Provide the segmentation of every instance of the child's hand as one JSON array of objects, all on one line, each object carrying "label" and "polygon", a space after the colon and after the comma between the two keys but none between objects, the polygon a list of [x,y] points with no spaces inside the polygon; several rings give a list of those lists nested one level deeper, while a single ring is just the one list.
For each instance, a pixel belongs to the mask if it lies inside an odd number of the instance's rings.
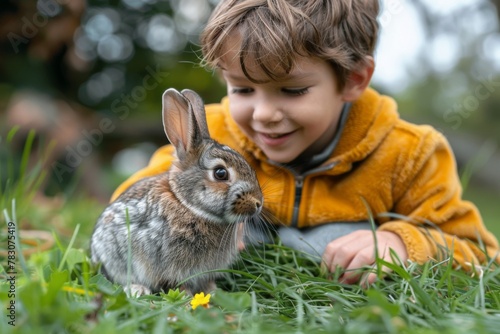
[{"label": "child's hand", "polygon": [[[338,266],[345,271],[340,277],[340,281],[344,283],[350,284],[358,282],[362,274],[358,269],[367,266],[371,266],[375,264],[375,243],[372,230],[359,230],[334,240],[328,244],[323,255],[323,261],[330,272],[334,272]],[[397,234],[385,231],[377,231],[378,256],[388,262],[393,262],[389,250],[392,249],[399,257],[403,264],[408,257],[405,245],[401,239]],[[362,279],[362,285],[372,284],[377,278],[376,273],[371,273]],[[382,269],[387,272],[389,269],[385,267]]]},{"label": "child's hand", "polygon": [[243,227],[244,227],[243,223],[240,223],[238,227],[237,234],[237,247],[238,251],[243,251],[245,248],[244,238],[243,236],[244,232]]}]

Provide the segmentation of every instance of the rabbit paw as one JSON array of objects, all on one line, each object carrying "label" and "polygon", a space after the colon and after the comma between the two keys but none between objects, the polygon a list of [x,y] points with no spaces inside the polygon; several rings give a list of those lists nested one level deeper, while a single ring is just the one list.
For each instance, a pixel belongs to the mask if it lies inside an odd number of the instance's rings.
[{"label": "rabbit paw", "polygon": [[130,284],[129,286],[124,288],[124,290],[128,297],[139,297],[146,294],[151,294],[151,290],[148,288],[142,285],[138,284]]}]

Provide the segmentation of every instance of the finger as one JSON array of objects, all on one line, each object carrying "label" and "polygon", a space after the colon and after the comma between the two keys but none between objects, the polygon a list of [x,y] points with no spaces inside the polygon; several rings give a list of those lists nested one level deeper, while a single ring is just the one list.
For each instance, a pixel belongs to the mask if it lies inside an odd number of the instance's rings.
[{"label": "finger", "polygon": [[345,243],[345,239],[344,237],[340,237],[328,243],[326,247],[325,248],[322,258],[323,261],[327,266],[330,270],[330,266],[333,261],[334,257],[338,252],[339,248]]},{"label": "finger", "polygon": [[381,274],[378,273],[374,267],[372,271],[365,273],[361,279],[360,284],[363,288],[367,288],[379,279],[381,279],[385,277],[390,271],[387,267],[383,267],[382,272]]},{"label": "finger", "polygon": [[335,241],[328,243],[327,246],[326,246],[322,256],[322,264],[323,264],[328,268],[326,269],[330,270],[330,264],[332,263],[336,248]]},{"label": "finger", "polygon": [[[371,272],[367,273],[362,277],[361,281],[361,285],[365,288],[370,287],[368,286],[372,284],[378,279],[384,278],[387,274],[391,273],[392,271],[391,269],[385,266],[381,266],[381,273],[379,273],[377,268],[377,264],[375,263],[372,268]],[[392,259],[390,256],[386,256],[382,259],[387,262],[393,263]]]},{"label": "finger", "polygon": [[365,271],[365,266],[372,266],[375,262],[374,251],[371,247],[367,247],[358,252],[353,258],[351,262],[345,267],[346,271],[344,275],[343,279],[346,283],[351,284],[358,282],[360,278]]},{"label": "finger", "polygon": [[360,284],[363,288],[367,288],[374,283],[377,279],[377,274],[373,272],[372,272],[365,274],[361,280]]},{"label": "finger", "polygon": [[355,250],[347,244],[342,244],[344,245],[339,245],[332,249],[332,259],[326,263],[330,271],[331,272],[335,272],[338,268],[345,269],[349,264],[353,258],[356,254],[356,250]]},{"label": "finger", "polygon": [[334,240],[327,245],[323,254],[323,260],[326,265],[331,272],[335,271],[337,267],[345,268],[345,267],[352,259],[355,254],[362,243],[355,242],[356,236],[352,233],[347,235],[340,237]]}]

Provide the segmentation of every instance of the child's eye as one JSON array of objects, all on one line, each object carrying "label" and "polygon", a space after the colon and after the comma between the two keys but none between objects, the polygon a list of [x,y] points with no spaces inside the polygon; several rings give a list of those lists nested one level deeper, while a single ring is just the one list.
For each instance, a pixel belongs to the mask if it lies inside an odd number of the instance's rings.
[{"label": "child's eye", "polygon": [[295,96],[297,96],[305,94],[308,92],[308,87],[304,87],[306,88],[282,88],[282,90],[285,94]]},{"label": "child's eye", "polygon": [[232,88],[231,93],[234,94],[248,94],[253,92],[253,89],[249,88]]}]

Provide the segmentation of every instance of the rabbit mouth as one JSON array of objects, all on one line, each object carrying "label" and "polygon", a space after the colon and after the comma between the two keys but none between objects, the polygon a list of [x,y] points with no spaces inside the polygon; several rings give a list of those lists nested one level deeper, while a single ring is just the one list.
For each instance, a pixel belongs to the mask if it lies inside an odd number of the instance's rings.
[{"label": "rabbit mouth", "polygon": [[233,210],[234,214],[244,218],[250,218],[254,216],[259,215],[262,209],[262,201],[254,197],[250,196],[241,196],[237,198],[233,205]]}]

